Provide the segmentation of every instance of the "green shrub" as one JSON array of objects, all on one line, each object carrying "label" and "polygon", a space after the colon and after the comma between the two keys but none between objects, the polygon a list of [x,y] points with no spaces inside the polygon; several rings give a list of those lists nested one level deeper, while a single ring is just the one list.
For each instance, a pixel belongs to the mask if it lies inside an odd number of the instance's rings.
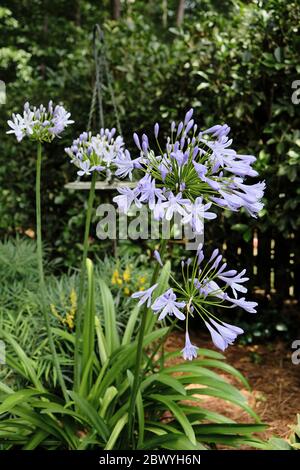
[{"label": "green shrub", "polygon": [[[135,306],[121,336],[118,332],[115,309],[111,292],[102,280],[101,291],[103,310],[103,324],[94,310],[94,283],[92,262],[88,261],[88,292],[83,329],[83,373],[78,393],[73,390],[71,376],[72,356],[74,336],[60,327],[52,328],[56,339],[69,354],[58,355],[64,374],[68,378],[69,402],[64,402],[58,383],[49,376],[49,383],[45,379],[48,373],[47,341],[40,345],[41,354],[32,356],[27,354],[19,344],[19,337],[12,332],[3,331],[2,336],[7,346],[7,364],[2,373],[3,378],[0,382],[0,433],[2,450],[15,449],[32,450],[37,448],[50,450],[59,449],[77,450],[98,449],[120,449],[132,447],[139,449],[176,449],[197,450],[223,445],[238,447],[244,444],[258,448],[266,448],[266,444],[252,434],[266,429],[250,406],[244,395],[212,369],[224,371],[237,379],[248,389],[248,383],[239,372],[224,362],[224,357],[219,353],[203,349],[199,349],[199,358],[192,363],[186,362],[168,366],[168,361],[177,357],[180,352],[164,354],[164,362],[159,351],[170,328],[166,327],[148,331],[144,338],[144,344],[150,355],[144,355],[142,362],[142,379],[136,402],[137,418],[133,436],[129,436],[126,429],[135,363],[136,341],[133,335],[140,308]],[[254,420],[253,424],[239,424],[225,416],[207,409],[201,404],[203,395],[214,396],[238,406]],[[165,289],[169,273],[169,264],[165,265],[159,279],[158,295]],[[186,386],[194,383],[193,389]]]}]

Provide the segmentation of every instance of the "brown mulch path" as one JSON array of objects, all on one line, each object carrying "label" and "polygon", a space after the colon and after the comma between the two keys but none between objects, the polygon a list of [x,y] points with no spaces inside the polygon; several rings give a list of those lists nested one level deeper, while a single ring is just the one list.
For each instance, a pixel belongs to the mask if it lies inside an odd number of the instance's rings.
[{"label": "brown mulch path", "polygon": [[[240,382],[222,372],[221,375],[241,390],[248,398],[249,404],[269,427],[265,433],[260,434],[261,437],[268,438],[274,435],[284,438],[288,437],[291,431],[289,426],[296,423],[296,414],[300,412],[300,365],[293,365],[291,361],[292,350],[290,344],[286,344],[280,341],[276,341],[267,344],[247,345],[232,345],[225,352],[226,362],[240,371],[247,379],[251,387],[251,392],[245,389]],[[251,418],[244,412],[234,405],[227,403],[217,398],[206,396],[202,404],[209,409],[223,414],[239,422],[251,422]],[[170,351],[182,349],[184,342],[184,335],[177,331],[168,338],[166,349]],[[191,339],[193,343],[202,348],[215,349],[208,336],[203,334],[199,336],[192,335]]]}]

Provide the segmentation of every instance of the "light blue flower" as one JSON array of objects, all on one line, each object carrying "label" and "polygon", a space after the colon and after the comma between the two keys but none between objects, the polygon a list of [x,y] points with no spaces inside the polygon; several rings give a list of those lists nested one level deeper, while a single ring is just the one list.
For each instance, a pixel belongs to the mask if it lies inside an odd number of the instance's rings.
[{"label": "light blue flower", "polygon": [[80,176],[86,175],[90,175],[91,174],[90,161],[88,160],[84,160],[86,161],[80,161],[79,163],[81,170],[80,170],[76,173]]},{"label": "light blue flower", "polygon": [[202,234],[204,230],[204,219],[208,219],[211,220],[216,218],[218,216],[213,212],[209,212],[210,206],[211,208],[211,203],[203,204],[203,200],[202,197],[197,197],[194,203],[188,203],[185,208],[186,213],[181,221],[185,224],[190,224],[195,233]]},{"label": "light blue flower", "polygon": [[154,256],[157,261],[160,265],[162,268],[163,266],[163,265],[160,254],[157,250],[154,250]]},{"label": "light blue flower", "polygon": [[122,188],[118,189],[119,195],[114,197],[113,200],[118,206],[119,211],[122,213],[127,214],[132,204],[135,203],[137,207],[141,207],[141,204],[138,199],[138,195],[136,189],[132,189],[125,187],[126,188]]},{"label": "light blue flower", "polygon": [[[157,143],[159,155],[150,147],[148,138],[144,133],[141,140],[134,132],[134,140],[140,152],[142,169],[155,180],[155,187],[161,189],[160,195],[152,195],[150,209],[154,211],[156,220],[165,217],[169,220],[177,213],[184,215],[185,208],[175,199],[181,198],[192,206],[198,197],[204,200],[203,204],[213,202],[222,207],[235,211],[243,208],[254,218],[263,206],[261,202],[265,186],[263,182],[250,186],[243,181],[246,176],[257,176],[257,172],[251,167],[257,158],[252,155],[240,155],[231,147],[232,140],[229,136],[230,129],[228,125],[216,125],[197,134],[197,126],[192,118],[194,109],[190,109],[186,114],[183,122],[178,123],[177,130],[175,122],[171,123],[171,137],[168,137],[164,146]],[[197,232],[202,233],[203,225],[189,213],[188,218],[193,226],[197,225]],[[158,122],[154,127],[154,134],[157,141],[159,129]],[[163,205],[162,202],[161,193],[166,197]],[[143,198],[141,202],[148,203],[148,198]]]},{"label": "light blue flower", "polygon": [[185,338],[185,346],[182,350],[182,355],[185,360],[192,360],[197,357],[197,351],[198,347],[197,347],[191,343],[188,331],[186,331]]},{"label": "light blue flower", "polygon": [[235,298],[237,298],[238,295],[237,292],[247,293],[247,288],[240,284],[242,284],[250,279],[248,277],[244,277],[242,276],[246,273],[246,269],[243,269],[240,273],[236,274],[236,271],[232,271],[224,272],[220,274],[218,274],[218,278],[225,282],[231,288]]},{"label": "light blue flower", "polygon": [[71,115],[70,113],[66,111],[64,107],[60,105],[56,105],[54,109],[53,114],[51,118],[51,125],[48,130],[49,130],[49,132],[56,136],[57,136],[62,133],[65,128],[69,125],[73,123],[74,123],[74,121],[69,119]]},{"label": "light blue flower", "polygon": [[[130,156],[129,152],[124,147],[124,142],[122,137],[116,134],[116,128],[108,129],[101,128],[98,134],[94,135],[90,132],[82,132],[72,143],[70,147],[65,148],[65,151],[71,159],[72,163],[81,170],[77,173],[81,176],[90,174],[93,172],[105,172],[108,178],[115,170],[115,175],[123,178],[127,176],[131,177],[133,168],[136,167]],[[61,112],[58,119],[57,126],[67,117]],[[89,161],[89,166],[85,163],[82,169],[82,162]]]},{"label": "light blue flower", "polygon": [[173,289],[170,289],[157,298],[151,307],[155,314],[160,313],[158,320],[162,320],[168,315],[175,315],[178,319],[183,320],[185,319],[185,315],[179,310],[185,307],[186,303],[182,301],[180,302],[176,301],[177,298],[175,292],[174,294]]},{"label": "light blue flower", "polygon": [[12,115],[12,119],[7,121],[8,125],[12,129],[6,132],[9,134],[14,134],[19,142],[26,136],[27,136],[34,140],[42,142],[43,141],[51,142],[56,137],[60,135],[68,125],[69,125],[75,122],[70,119],[71,114],[61,105],[58,105],[53,108],[52,102],[50,101],[47,108],[42,104],[38,107],[31,107],[27,101],[24,105],[23,114]]},{"label": "light blue flower", "polygon": [[11,129],[5,133],[10,134],[15,134],[16,137],[18,142],[20,142],[26,134],[26,128],[25,124],[24,119],[20,114],[12,114],[12,119],[7,121],[8,124]]},{"label": "light blue flower", "polygon": [[156,188],[155,181],[155,179],[152,179],[150,175],[145,175],[140,181],[138,187],[138,189],[140,193],[139,200],[141,202],[148,202],[149,208],[150,210],[154,210],[156,203],[156,201],[160,202],[165,199],[164,194],[163,196],[162,191],[160,188]]},{"label": "light blue flower", "polygon": [[115,162],[117,169],[115,173],[117,177],[124,178],[128,176],[131,181],[132,177],[132,172],[134,168],[134,161],[131,159],[130,154],[128,150],[125,150],[121,155],[116,158]]},{"label": "light blue flower", "polygon": [[233,299],[229,297],[227,297],[228,302],[230,302],[233,304],[232,307],[237,306],[241,308],[250,313],[256,313],[258,312],[254,309],[258,306],[257,302],[254,302],[245,300],[245,297],[244,297],[237,299]]},{"label": "light blue flower", "polygon": [[245,332],[240,328],[229,324],[224,322],[218,323],[210,317],[210,321],[215,328],[214,328],[205,320],[205,324],[209,331],[211,335],[212,340],[216,347],[224,351],[227,347],[233,343],[237,336]]},{"label": "light blue flower", "polygon": [[183,198],[181,192],[176,195],[174,195],[171,191],[170,193],[167,197],[167,201],[161,204],[166,209],[165,216],[166,220],[170,221],[174,215],[176,213],[180,214],[185,217],[186,213],[185,209],[190,200]]},{"label": "light blue flower", "polygon": [[144,291],[141,291],[133,293],[131,297],[136,299],[140,299],[138,303],[138,306],[142,306],[146,301],[148,303],[146,304],[148,308],[150,307],[152,300],[151,301],[153,292],[156,288],[158,284],[154,284],[153,286]]}]

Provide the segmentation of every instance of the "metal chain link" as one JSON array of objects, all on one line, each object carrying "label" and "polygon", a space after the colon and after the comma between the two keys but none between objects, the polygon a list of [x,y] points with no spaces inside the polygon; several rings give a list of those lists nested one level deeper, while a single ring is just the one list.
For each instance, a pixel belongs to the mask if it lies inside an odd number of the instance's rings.
[{"label": "metal chain link", "polygon": [[110,93],[113,106],[115,115],[117,129],[119,134],[121,135],[122,133],[121,127],[118,110],[114,92],[113,85],[113,80],[112,75],[109,68],[107,59],[107,55],[103,55],[103,60],[105,67],[106,74],[108,85],[109,91]]},{"label": "metal chain link", "polygon": [[104,34],[99,24],[95,24],[93,32],[93,47],[95,66],[95,84],[93,90],[88,121],[88,130],[91,130],[93,117],[96,113],[96,105],[98,100],[98,110],[100,127],[104,127],[103,95],[102,97],[104,82],[104,72],[106,77],[108,89],[113,107],[115,116],[117,130],[121,135],[121,128],[117,104],[113,87],[113,78],[109,68],[107,56],[107,51],[104,38]]},{"label": "metal chain link", "polygon": [[93,92],[92,97],[90,108],[88,121],[87,130],[90,131],[92,126],[92,119],[95,112],[96,102],[97,93],[96,85],[96,83],[93,88]]}]

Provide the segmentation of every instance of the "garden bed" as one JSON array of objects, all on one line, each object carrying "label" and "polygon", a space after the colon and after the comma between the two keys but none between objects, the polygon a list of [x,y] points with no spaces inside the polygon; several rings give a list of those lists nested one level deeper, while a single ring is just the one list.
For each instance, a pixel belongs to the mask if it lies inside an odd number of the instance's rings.
[{"label": "garden bed", "polygon": [[[299,393],[300,381],[299,366],[293,365],[291,361],[292,350],[289,345],[281,341],[274,341],[268,344],[244,345],[234,344],[225,352],[226,362],[240,371],[249,381],[252,391],[242,390],[245,395],[249,397],[249,403],[261,418],[263,422],[269,425],[268,430],[259,436],[268,438],[275,434],[286,439],[290,433],[290,425],[295,424],[295,410],[299,410]],[[229,403],[224,406],[224,402],[217,398],[205,396],[203,397],[205,408],[221,413],[239,422],[249,422],[249,416],[239,408]],[[176,332],[169,337],[166,348],[170,351],[177,350],[184,347],[184,333]],[[213,349],[210,339],[205,335],[197,334],[192,337],[193,343],[202,348]],[[231,376],[221,373],[232,384],[239,386],[241,385]]]}]

